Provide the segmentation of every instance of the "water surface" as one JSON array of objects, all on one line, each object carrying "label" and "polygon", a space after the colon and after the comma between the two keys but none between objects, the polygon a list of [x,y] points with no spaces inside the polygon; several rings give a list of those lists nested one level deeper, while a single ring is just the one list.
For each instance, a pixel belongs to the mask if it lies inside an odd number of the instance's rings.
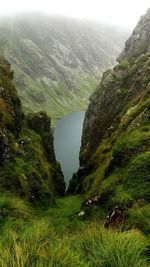
[{"label": "water surface", "polygon": [[64,117],[57,122],[56,127],[54,133],[54,143],[56,158],[58,162],[59,160],[65,179],[67,185],[68,181],[72,178],[73,173],[77,171],[79,167],[79,153],[81,144],[81,140],[82,130],[85,113],[86,112],[74,112]]}]

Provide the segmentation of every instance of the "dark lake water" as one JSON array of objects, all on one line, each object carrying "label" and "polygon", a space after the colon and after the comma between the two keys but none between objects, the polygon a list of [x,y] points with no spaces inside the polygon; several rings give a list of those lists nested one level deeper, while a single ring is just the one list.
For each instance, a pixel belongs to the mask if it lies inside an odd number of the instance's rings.
[{"label": "dark lake water", "polygon": [[81,143],[82,130],[85,113],[86,112],[74,112],[64,117],[57,122],[56,127],[54,133],[54,144],[56,157],[57,161],[59,161],[61,165],[62,171],[63,171],[66,183],[67,184],[72,177],[73,173],[77,171],[79,166],[79,154]]}]

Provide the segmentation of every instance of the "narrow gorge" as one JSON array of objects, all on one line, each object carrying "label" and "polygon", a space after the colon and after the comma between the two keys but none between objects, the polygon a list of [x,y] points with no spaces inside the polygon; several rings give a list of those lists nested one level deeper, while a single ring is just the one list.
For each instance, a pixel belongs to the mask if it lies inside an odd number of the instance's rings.
[{"label": "narrow gorge", "polygon": [[[20,17],[11,19],[5,26],[0,19],[0,46],[2,54],[0,58],[0,232],[0,267],[150,267],[150,261],[150,8],[142,17],[126,42],[123,52],[119,51],[123,40],[119,32],[103,25],[99,28],[94,22],[90,28],[87,22],[83,23],[73,20],[53,18],[44,20],[43,15],[30,17],[29,14],[25,20]],[[105,70],[98,86],[99,74]],[[11,22],[13,35],[8,34]],[[47,39],[46,46],[42,47],[43,39]],[[119,53],[116,66],[114,56]],[[8,58],[13,63],[11,68]],[[106,70],[109,66],[114,68]],[[39,24],[40,18],[43,24]]]},{"label": "narrow gorge", "polygon": [[54,132],[54,145],[56,157],[57,161],[60,162],[62,170],[64,174],[64,178],[67,186],[74,173],[78,171],[79,165],[79,154],[81,143],[81,139],[83,124],[85,113],[86,112],[74,112],[64,117],[57,122],[56,125]]}]

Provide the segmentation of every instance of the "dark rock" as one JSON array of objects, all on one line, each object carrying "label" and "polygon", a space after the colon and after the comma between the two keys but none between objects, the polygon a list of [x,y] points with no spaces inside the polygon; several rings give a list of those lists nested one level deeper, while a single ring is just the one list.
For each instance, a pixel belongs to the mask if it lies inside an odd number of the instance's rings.
[{"label": "dark rock", "polygon": [[[90,211],[91,216],[95,215],[95,209],[98,208],[102,216],[118,203],[118,204],[109,214],[105,222],[105,227],[118,228],[123,224],[128,227],[136,225],[143,231],[149,234],[149,226],[142,225],[139,214],[144,214],[144,222],[149,221],[150,185],[150,89],[150,10],[148,10],[145,16],[142,17],[130,38],[126,43],[125,49],[119,58],[119,64],[115,66],[113,70],[109,70],[104,73],[100,84],[90,98],[90,103],[85,116],[80,154],[80,167],[79,172],[75,175],[70,183],[71,187],[71,192],[76,193],[80,185],[80,192],[84,194],[84,200],[81,207]],[[86,172],[82,171],[79,177],[82,166],[90,166],[92,167]],[[124,213],[125,207],[130,210]]]},{"label": "dark rock", "polygon": [[8,144],[8,139],[5,133],[0,130],[0,164],[4,162],[7,156],[9,151]]},{"label": "dark rock", "polygon": [[60,165],[56,162],[55,157],[53,143],[53,137],[50,118],[43,111],[36,114],[33,114],[24,119],[20,100],[18,96],[12,80],[13,78],[13,73],[10,69],[10,65],[4,58],[0,58],[0,190],[7,191],[16,194],[37,205],[42,204],[45,206],[54,202],[54,196],[64,196],[65,192],[65,184],[63,175],[61,171]]},{"label": "dark rock", "polygon": [[55,162],[56,161],[55,156],[53,142],[53,135],[51,127],[51,121],[50,119],[45,112],[42,111],[35,114],[32,114],[27,117],[27,121],[30,128],[32,129],[41,136],[43,144],[45,151],[46,156],[48,161],[53,162]]},{"label": "dark rock", "polygon": [[106,228],[111,228],[113,229],[121,227],[122,223],[123,223],[124,215],[123,213],[126,208],[126,206],[124,205],[121,205],[117,206],[110,212],[105,221],[104,226]]}]

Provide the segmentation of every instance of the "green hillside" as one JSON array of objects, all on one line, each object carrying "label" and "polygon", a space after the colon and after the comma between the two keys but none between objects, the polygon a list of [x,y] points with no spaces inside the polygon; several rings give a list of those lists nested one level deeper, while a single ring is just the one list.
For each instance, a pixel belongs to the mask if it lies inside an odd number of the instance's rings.
[{"label": "green hillside", "polygon": [[[14,74],[8,61],[0,56],[0,267],[150,267],[150,261],[150,26],[150,9],[142,17],[130,37],[125,43],[125,47],[118,59],[118,63],[113,69],[105,71],[99,84],[90,98],[90,102],[85,117],[80,155],[80,169],[74,174],[66,193],[64,178],[60,166],[55,157],[53,142],[53,132],[51,126],[51,120],[44,110],[24,115],[21,102],[13,81]],[[24,58],[27,62],[24,72],[32,80],[41,81],[41,73],[34,61],[34,48],[30,56],[26,54],[28,50],[23,51]],[[21,78],[17,81],[23,85],[19,89],[27,98],[25,81]],[[63,105],[61,109],[55,110],[53,114],[58,116],[67,111]],[[35,106],[28,103],[25,110],[36,110],[37,99]],[[48,98],[41,86],[42,97],[46,97],[45,103]],[[18,64],[14,55],[14,66],[17,71]],[[68,87],[65,92],[74,92]],[[19,47],[20,37],[15,46]],[[20,49],[13,49],[16,54]],[[31,96],[34,90],[29,89]],[[9,52],[11,51],[7,48],[4,53]],[[46,70],[42,64],[41,70]],[[28,39],[27,44],[32,44]],[[22,74],[22,68],[18,68]],[[32,35],[36,34],[33,29]],[[59,57],[57,52],[55,58]],[[21,29],[20,36],[23,34]]]},{"label": "green hillside", "polygon": [[115,61],[123,46],[124,41],[128,34],[128,32],[98,23],[84,20],[77,20],[69,18],[58,17],[39,14],[23,14],[23,15],[3,17],[0,20],[0,46],[1,52],[10,62],[14,71],[15,84],[22,101],[25,112],[36,112],[42,109],[46,111],[51,117],[54,120],[72,111],[85,110],[88,104],[88,99],[99,80],[104,70],[114,65]]},{"label": "green hillside", "polygon": [[[111,70],[106,71],[103,76],[100,84],[90,98],[90,104],[86,113],[85,117],[80,156],[80,168],[77,174],[75,175],[70,184],[70,192],[82,192],[85,198],[84,203],[97,203],[106,216],[110,211],[119,212],[123,215],[121,222],[125,228],[131,227],[138,227],[147,234],[150,234],[150,219],[149,215],[150,207],[150,49],[150,30],[149,26],[150,20],[150,10],[148,10],[145,16],[143,16],[137,25],[128,41],[126,42],[124,50],[119,57],[117,65]],[[110,217],[110,224],[112,223]],[[118,224],[116,219],[116,225]]]}]

